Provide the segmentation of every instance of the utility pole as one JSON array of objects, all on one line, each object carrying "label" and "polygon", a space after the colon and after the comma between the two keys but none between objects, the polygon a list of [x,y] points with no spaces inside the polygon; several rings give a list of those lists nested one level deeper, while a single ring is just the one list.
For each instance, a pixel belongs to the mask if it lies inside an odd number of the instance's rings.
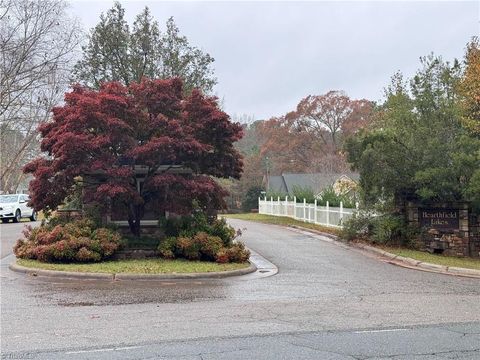
[{"label": "utility pole", "polygon": [[266,191],[268,194],[269,190],[269,160],[268,156],[265,157],[266,171]]}]

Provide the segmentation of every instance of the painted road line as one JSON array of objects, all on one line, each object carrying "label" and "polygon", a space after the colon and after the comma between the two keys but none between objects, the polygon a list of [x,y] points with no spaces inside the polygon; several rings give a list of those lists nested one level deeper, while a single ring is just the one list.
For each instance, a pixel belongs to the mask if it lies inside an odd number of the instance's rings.
[{"label": "painted road line", "polygon": [[101,352],[118,351],[129,350],[134,349],[141,348],[141,346],[129,346],[125,347],[105,348],[101,349],[83,350],[65,352],[65,354],[73,354],[92,353]]},{"label": "painted road line", "polygon": [[357,334],[366,333],[375,333],[390,332],[394,332],[407,331],[411,329],[407,329],[402,328],[398,329],[388,329],[370,330],[365,330],[352,332]]}]

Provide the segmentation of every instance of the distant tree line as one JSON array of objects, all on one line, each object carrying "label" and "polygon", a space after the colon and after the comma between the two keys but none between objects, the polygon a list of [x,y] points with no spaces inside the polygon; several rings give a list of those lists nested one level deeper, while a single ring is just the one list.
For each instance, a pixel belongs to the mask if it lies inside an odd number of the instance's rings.
[{"label": "distant tree line", "polygon": [[283,116],[244,124],[245,137],[236,144],[245,158],[244,177],[231,186],[233,192],[240,195],[262,186],[262,179],[267,173],[276,175],[287,172],[300,173],[358,171],[361,176],[360,181],[362,202],[367,206],[379,206],[390,209],[400,206],[408,199],[421,202],[444,201],[471,201],[475,207],[480,209],[480,137],[480,48],[478,39],[474,38],[467,46],[464,61],[445,62],[441,57],[432,55],[421,58],[421,67],[412,79],[405,79],[401,73],[395,73],[385,91],[383,102],[375,103],[365,100],[353,100],[341,91],[331,91],[323,95],[304,97],[295,110]]},{"label": "distant tree line", "polygon": [[[282,116],[273,118],[263,121],[258,120],[244,124],[244,137],[237,143],[237,147],[244,157],[244,173],[242,179],[231,184],[230,190],[239,202],[252,189],[263,188],[266,184],[262,181],[267,172],[271,175],[278,175],[282,173],[337,173],[349,171],[349,165],[343,147],[346,140],[367,126],[372,120],[376,113],[376,105],[372,102],[365,99],[354,100],[350,98],[342,91],[331,91],[322,95],[309,95],[300,101],[296,109]],[[250,204],[250,197],[245,197],[245,201]]]}]

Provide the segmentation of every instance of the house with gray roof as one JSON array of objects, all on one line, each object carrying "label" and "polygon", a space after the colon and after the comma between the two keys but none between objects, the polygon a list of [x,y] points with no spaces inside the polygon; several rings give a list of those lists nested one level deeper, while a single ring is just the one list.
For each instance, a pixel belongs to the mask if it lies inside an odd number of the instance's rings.
[{"label": "house with gray roof", "polygon": [[312,173],[308,174],[304,173],[297,174],[287,173],[276,176],[264,176],[263,183],[267,191],[293,196],[295,188],[311,188],[317,198],[326,188],[332,186],[337,189],[340,183],[347,183],[358,184],[360,177],[358,173],[350,172],[346,172],[344,173]]}]

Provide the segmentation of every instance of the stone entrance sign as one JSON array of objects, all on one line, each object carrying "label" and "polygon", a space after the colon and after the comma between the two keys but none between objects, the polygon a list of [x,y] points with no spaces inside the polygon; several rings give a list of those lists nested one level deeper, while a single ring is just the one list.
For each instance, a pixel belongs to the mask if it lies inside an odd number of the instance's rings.
[{"label": "stone entrance sign", "polygon": [[431,208],[419,208],[419,218],[421,227],[431,228],[441,230],[459,230],[459,209]]},{"label": "stone entrance sign", "polygon": [[465,256],[480,257],[480,218],[471,213],[470,203],[464,202],[453,202],[422,204],[417,203],[413,201],[409,201],[405,205],[407,219],[410,225],[427,230],[421,233],[419,240],[427,250],[441,253],[452,256]]}]

